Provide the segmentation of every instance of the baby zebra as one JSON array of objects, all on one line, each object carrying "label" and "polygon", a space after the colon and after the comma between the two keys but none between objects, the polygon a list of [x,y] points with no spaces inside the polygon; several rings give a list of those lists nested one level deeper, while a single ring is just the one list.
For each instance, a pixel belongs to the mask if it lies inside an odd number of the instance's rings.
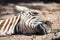
[{"label": "baby zebra", "polygon": [[29,8],[20,6],[14,6],[14,11],[15,13],[13,14],[17,15],[8,19],[2,20],[0,20],[0,36],[3,36],[15,34],[22,34],[20,33],[25,34],[45,34],[51,32],[51,22],[49,21],[44,21],[41,14],[40,14],[36,11],[34,10],[30,11]]}]

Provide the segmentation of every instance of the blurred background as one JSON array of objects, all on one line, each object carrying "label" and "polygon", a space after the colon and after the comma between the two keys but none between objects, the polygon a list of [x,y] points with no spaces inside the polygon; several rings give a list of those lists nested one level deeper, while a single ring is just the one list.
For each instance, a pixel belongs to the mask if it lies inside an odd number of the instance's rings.
[{"label": "blurred background", "polygon": [[0,3],[5,3],[3,4],[11,2],[12,3],[23,3],[21,2],[26,3],[38,2],[50,3],[53,2],[60,3],[60,0],[0,0]]}]

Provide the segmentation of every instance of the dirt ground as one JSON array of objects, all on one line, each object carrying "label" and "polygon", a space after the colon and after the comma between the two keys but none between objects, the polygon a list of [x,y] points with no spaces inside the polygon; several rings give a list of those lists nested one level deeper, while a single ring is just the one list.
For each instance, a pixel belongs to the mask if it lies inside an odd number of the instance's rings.
[{"label": "dirt ground", "polygon": [[[41,13],[46,21],[47,20],[48,20],[52,22],[53,24],[52,25],[52,29],[59,29],[60,31],[60,4],[56,3],[47,3],[49,4],[43,3],[21,3],[15,4],[9,3],[9,4],[2,6],[4,5],[0,5],[0,20],[10,17],[14,16],[13,12],[14,13],[13,7],[14,8],[13,6],[16,5],[25,6],[31,9],[34,9],[40,11],[38,12],[42,12]],[[46,40],[44,39],[48,40],[52,40],[53,38],[54,36],[55,38],[54,34],[49,34],[45,35],[41,36],[43,35],[33,35],[29,36],[23,35],[15,35],[3,37],[0,37],[0,40]],[[59,33],[55,34],[58,35]],[[59,35],[59,39],[60,37],[60,35]],[[44,37],[43,38],[43,36],[44,36]],[[58,37],[57,36],[57,38],[58,38]],[[54,40],[55,40],[55,39],[54,38]]]}]

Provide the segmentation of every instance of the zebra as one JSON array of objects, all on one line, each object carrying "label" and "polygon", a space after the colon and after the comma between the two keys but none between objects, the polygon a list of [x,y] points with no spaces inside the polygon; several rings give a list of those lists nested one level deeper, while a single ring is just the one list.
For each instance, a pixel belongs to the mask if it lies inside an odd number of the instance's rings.
[{"label": "zebra", "polygon": [[[15,34],[22,34],[20,33],[25,34],[45,34],[51,32],[51,22],[49,21],[44,21],[42,17],[41,16],[37,11],[33,10],[30,11],[29,8],[21,6],[16,6],[18,5],[14,6],[14,13],[15,11],[14,15],[16,16],[6,19],[2,20],[0,20],[0,36],[3,36]],[[25,8],[26,8],[26,9],[25,10]]]},{"label": "zebra", "polygon": [[[51,28],[52,23],[51,22],[47,20],[45,21],[43,18],[42,14],[39,14],[39,12],[35,10],[30,10],[29,8],[21,6],[14,6],[15,10],[14,8],[15,13],[14,14],[15,16],[20,15],[21,15],[21,18],[19,19],[21,19],[19,23],[18,22],[16,29],[15,27],[16,33],[29,34],[43,34],[50,33],[52,31]],[[17,31],[17,29],[18,29],[18,30]]]}]

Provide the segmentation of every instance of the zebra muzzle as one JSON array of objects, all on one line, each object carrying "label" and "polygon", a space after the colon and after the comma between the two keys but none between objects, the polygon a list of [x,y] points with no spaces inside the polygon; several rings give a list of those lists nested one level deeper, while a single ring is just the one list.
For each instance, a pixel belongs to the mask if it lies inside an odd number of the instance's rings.
[{"label": "zebra muzzle", "polygon": [[42,23],[41,24],[37,24],[36,26],[36,23],[34,28],[36,33],[37,34],[42,34],[40,35],[46,34],[51,32],[51,28],[46,24]]}]

